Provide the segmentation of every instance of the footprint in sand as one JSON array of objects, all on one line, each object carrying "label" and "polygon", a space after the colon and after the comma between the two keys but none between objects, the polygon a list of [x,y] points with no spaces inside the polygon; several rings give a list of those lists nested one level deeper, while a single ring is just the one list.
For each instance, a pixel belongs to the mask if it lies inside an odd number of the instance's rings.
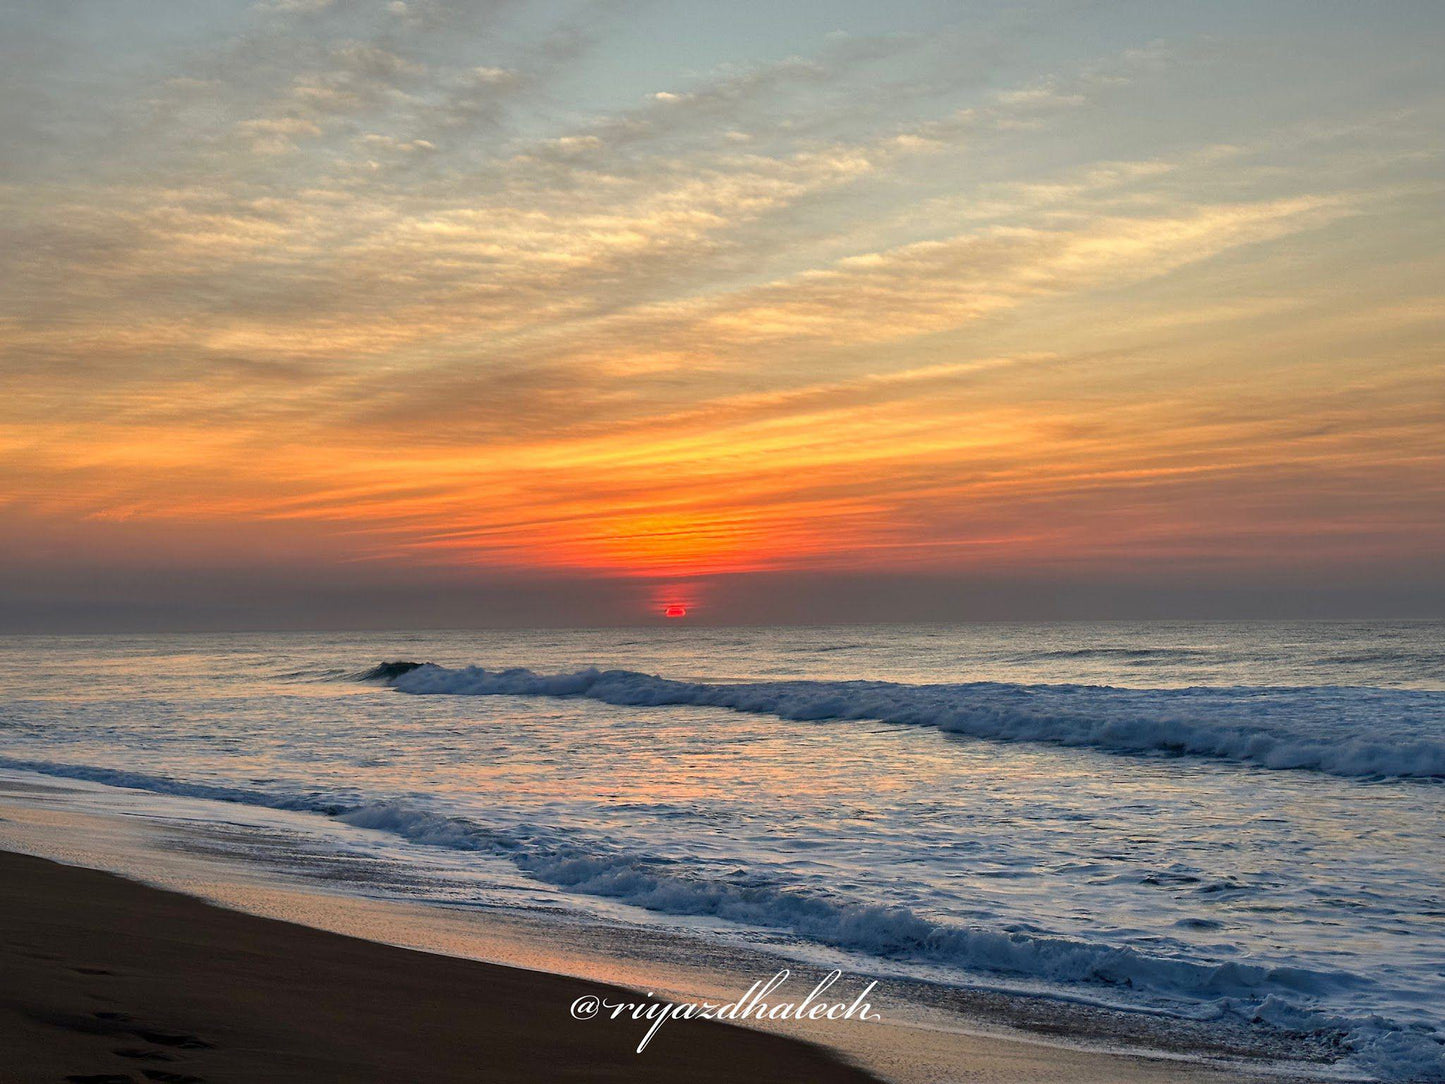
[{"label": "footprint in sand", "polygon": [[193,1035],[141,1030],[137,1030],[133,1033],[145,1041],[153,1044],[190,1050],[213,1048],[213,1044]]},{"label": "footprint in sand", "polygon": [[164,1061],[170,1061],[174,1060],[172,1056],[162,1051],[139,1048],[122,1048],[111,1051],[115,1055],[135,1060]]}]

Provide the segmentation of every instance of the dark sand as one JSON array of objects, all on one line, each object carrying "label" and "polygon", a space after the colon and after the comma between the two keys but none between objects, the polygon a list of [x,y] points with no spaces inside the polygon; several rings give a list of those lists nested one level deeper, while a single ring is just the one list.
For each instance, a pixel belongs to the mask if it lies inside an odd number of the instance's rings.
[{"label": "dark sand", "polygon": [[641,1056],[633,1052],[645,1025],[632,1021],[573,1021],[568,1008],[583,993],[635,1001],[626,991],[581,980],[405,950],[226,910],[107,874],[0,851],[0,1081],[205,1082],[244,1084],[459,1081],[798,1082],[863,1084],[874,1079],[815,1046],[746,1029],[698,1021],[670,1021]]}]

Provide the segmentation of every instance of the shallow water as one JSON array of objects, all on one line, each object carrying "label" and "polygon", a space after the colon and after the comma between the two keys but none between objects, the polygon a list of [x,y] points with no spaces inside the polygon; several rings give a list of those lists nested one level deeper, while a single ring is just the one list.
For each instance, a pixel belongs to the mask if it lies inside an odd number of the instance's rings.
[{"label": "shallow water", "polygon": [[[1440,843],[1445,816],[1445,629],[1436,624],[1209,624],[749,630],[662,629],[559,632],[15,639],[5,642],[8,674],[0,714],[0,764],[166,794],[301,811],[385,850],[385,876],[343,879],[353,891],[544,912],[557,908],[815,959],[838,959],[930,982],[1015,988],[1161,1011],[1197,1020],[1336,1035],[1353,1068],[1389,1079],[1442,1076],[1445,926]],[[379,661],[403,658],[440,664],[386,684],[356,680]]]}]

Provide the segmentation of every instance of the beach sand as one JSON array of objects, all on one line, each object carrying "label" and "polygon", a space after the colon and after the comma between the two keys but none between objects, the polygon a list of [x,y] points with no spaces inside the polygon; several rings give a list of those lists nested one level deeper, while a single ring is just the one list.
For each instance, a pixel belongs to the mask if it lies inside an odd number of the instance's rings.
[{"label": "beach sand", "polygon": [[0,851],[0,1081],[260,1082],[585,1081],[809,1081],[860,1084],[874,1079],[815,1046],[760,1032],[698,1021],[670,1021],[641,1056],[633,1052],[641,1031],[635,1021],[573,1021],[568,1006],[583,993],[631,1000],[626,991],[575,979],[400,949],[222,909],[95,871]]},{"label": "beach sand", "polygon": [[[820,1046],[776,1034],[698,1021],[669,1021],[641,1056],[633,1052],[645,1026],[633,1021],[573,1021],[568,1008],[584,993],[635,1001],[637,994],[593,981],[395,947],[232,910],[93,870],[0,850],[0,1082],[332,1082],[407,1081],[865,1082],[876,1079]],[[907,1031],[906,1048],[846,1042],[883,1078],[999,1084],[1167,1084],[1238,1084],[1262,1079],[1255,1074],[1184,1061],[1078,1049],[995,1035],[887,1028],[879,1034]]]}]

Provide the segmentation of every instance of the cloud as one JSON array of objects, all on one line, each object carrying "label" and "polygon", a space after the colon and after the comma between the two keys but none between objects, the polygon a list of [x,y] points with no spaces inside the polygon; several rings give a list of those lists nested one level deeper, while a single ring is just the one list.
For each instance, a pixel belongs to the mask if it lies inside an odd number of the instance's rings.
[{"label": "cloud", "polygon": [[265,0],[255,6],[257,11],[281,13],[300,13],[319,12],[331,7],[336,0]]},{"label": "cloud", "polygon": [[177,59],[159,49],[146,75],[116,75],[109,101],[32,99],[46,151],[0,188],[4,408],[0,408],[1,504],[28,522],[173,532],[236,520],[283,524],[323,555],[666,575],[875,563],[902,568],[1104,559],[1110,550],[1219,557],[1225,544],[1188,521],[1202,507],[1251,538],[1309,538],[1353,494],[1382,551],[1402,554],[1429,530],[1439,439],[1429,437],[1428,332],[1438,306],[1417,284],[1438,279],[1438,161],[1423,145],[1429,103],[1299,119],[1284,105],[1256,123],[1198,115],[1188,78],[1207,61],[1181,45],[1117,41],[1103,57],[1072,47],[1042,70],[1030,50],[964,31],[831,38],[795,56],[722,59],[693,70],[619,76],[608,44],[636,29],[605,4],[550,24],[543,9],[455,3],[270,5]]}]

